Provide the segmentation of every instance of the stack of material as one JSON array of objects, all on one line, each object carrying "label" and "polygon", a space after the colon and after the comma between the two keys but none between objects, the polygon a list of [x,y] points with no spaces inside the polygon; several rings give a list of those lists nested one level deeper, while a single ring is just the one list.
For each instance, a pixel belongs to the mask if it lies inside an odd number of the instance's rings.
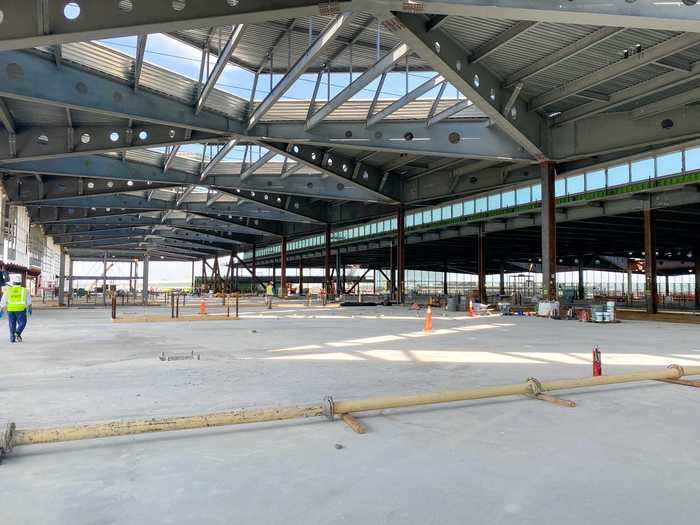
[{"label": "stack of material", "polygon": [[614,301],[608,301],[608,302],[591,306],[591,321],[599,323],[605,323],[616,322],[615,303]]}]

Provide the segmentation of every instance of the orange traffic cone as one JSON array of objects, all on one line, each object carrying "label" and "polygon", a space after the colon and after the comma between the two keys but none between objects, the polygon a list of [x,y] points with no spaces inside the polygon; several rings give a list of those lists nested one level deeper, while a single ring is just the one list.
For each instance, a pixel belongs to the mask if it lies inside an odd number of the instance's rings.
[{"label": "orange traffic cone", "polygon": [[432,331],[432,321],[433,323],[432,309],[430,305],[428,305],[424,324],[424,332],[428,332]]},{"label": "orange traffic cone", "polygon": [[206,315],[206,306],[204,302],[205,301],[201,301],[199,305],[199,314],[202,315]]},{"label": "orange traffic cone", "polygon": [[468,312],[468,316],[470,317],[474,317],[474,311],[473,304],[472,300],[469,301]]}]

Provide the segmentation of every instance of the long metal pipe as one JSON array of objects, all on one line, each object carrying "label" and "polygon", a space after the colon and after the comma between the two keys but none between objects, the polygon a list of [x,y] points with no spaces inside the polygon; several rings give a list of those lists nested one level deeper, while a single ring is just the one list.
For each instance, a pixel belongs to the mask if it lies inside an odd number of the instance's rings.
[{"label": "long metal pipe", "polygon": [[[461,390],[345,401],[332,401],[315,404],[259,409],[239,409],[228,412],[192,416],[144,419],[38,429],[14,430],[14,423],[9,427],[4,436],[0,435],[0,448],[7,452],[14,446],[51,443],[158,432],[192,429],[333,415],[471,400],[507,396],[533,394],[532,382],[507,385],[472,388]],[[540,392],[571,389],[650,380],[674,380],[686,376],[700,375],[700,367],[683,367],[672,365],[668,368],[642,372],[571,379],[564,379],[538,383]]]}]

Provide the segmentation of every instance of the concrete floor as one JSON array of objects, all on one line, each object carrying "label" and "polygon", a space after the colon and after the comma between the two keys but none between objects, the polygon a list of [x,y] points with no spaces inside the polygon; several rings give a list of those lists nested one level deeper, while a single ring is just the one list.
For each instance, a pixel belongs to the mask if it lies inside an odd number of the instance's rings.
[{"label": "concrete floor", "polygon": [[[360,417],[371,432],[357,436],[341,423],[311,420],[17,448],[0,467],[0,523],[27,524],[195,523],[294,524],[364,523],[371,524],[592,524],[657,524],[671,519],[677,524],[696,522],[700,489],[700,390],[660,382],[574,391],[561,396],[578,402],[576,409],[564,408],[525,398],[509,398],[384,412]],[[112,325],[105,310],[36,310],[21,346],[0,341],[0,419],[14,420],[20,428],[160,415],[182,415],[246,407],[318,402],[326,394],[342,399],[519,382],[532,375],[542,379],[591,375],[590,352],[596,343],[602,349],[605,374],[675,363],[700,366],[700,331],[696,325],[629,322],[608,326],[514,317],[473,318],[435,316],[433,334],[422,335],[422,318],[403,308],[306,309],[293,303],[269,312],[245,304],[241,321]],[[158,353],[183,353],[201,351],[201,361],[159,362]]]}]

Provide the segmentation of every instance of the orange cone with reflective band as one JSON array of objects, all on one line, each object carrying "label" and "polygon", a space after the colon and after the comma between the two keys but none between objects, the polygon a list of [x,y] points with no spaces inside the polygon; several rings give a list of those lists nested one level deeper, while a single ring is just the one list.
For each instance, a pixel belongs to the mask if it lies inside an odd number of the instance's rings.
[{"label": "orange cone with reflective band", "polygon": [[427,332],[432,331],[433,316],[432,315],[432,309],[430,305],[428,305],[424,324],[424,331]]},{"label": "orange cone with reflective band", "polygon": [[199,305],[199,314],[201,315],[205,315],[206,313],[206,306],[204,302],[205,301],[201,301]]},{"label": "orange cone with reflective band", "polygon": [[469,301],[468,312],[468,316],[470,317],[474,317],[475,313],[474,315],[473,301],[471,300]]}]

